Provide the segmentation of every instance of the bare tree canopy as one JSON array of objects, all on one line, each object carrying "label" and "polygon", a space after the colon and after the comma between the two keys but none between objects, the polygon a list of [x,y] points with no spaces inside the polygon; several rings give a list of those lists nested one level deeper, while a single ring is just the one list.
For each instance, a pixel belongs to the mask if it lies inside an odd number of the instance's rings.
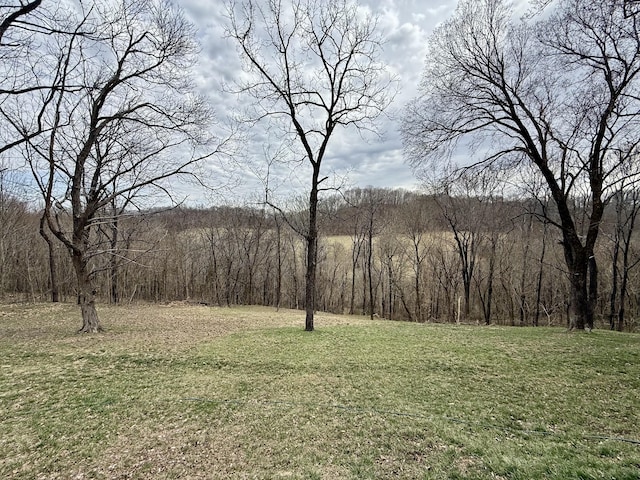
[{"label": "bare tree canopy", "polygon": [[176,175],[187,174],[195,163],[214,154],[216,150],[209,133],[213,115],[207,102],[196,94],[189,75],[198,51],[193,27],[178,8],[164,0],[83,3],[75,10],[68,10],[62,28],[66,33],[50,36],[45,48],[36,52],[42,63],[51,67],[49,90],[38,90],[14,98],[13,108],[4,110],[6,116],[15,126],[37,123],[43,126],[39,135],[31,137],[29,128],[15,128],[29,141],[23,151],[42,195],[47,226],[69,251],[77,278],[79,303],[82,310],[84,332],[94,332],[100,329],[94,303],[96,294],[92,285],[99,227],[112,219],[112,213],[132,206],[154,192],[168,193],[168,181]]},{"label": "bare tree canopy", "polygon": [[[626,2],[622,0],[595,2],[584,0],[560,0],[546,7],[547,18],[514,19],[508,3],[501,0],[462,0],[453,17],[438,28],[432,36],[420,96],[408,107],[402,129],[409,162],[420,169],[448,159],[461,141],[476,146],[475,158],[465,159],[466,165],[500,164],[506,168],[516,168],[526,162],[534,165],[536,175],[542,178],[555,204],[557,214],[548,219],[560,229],[572,292],[571,300],[577,327],[593,326],[593,305],[597,292],[597,272],[594,253],[604,209],[620,181],[637,181],[640,177],[637,161],[640,138],[639,92],[640,53],[639,16],[628,14]],[[582,229],[572,209],[572,199],[587,198],[588,218]]]},{"label": "bare tree canopy", "polygon": [[264,2],[246,1],[230,2],[228,34],[238,45],[240,56],[245,61],[246,81],[237,82],[238,92],[253,99],[254,103],[242,120],[253,123],[265,120],[280,128],[294,157],[296,151],[312,169],[309,197],[309,217],[307,230],[304,234],[307,248],[306,303],[306,330],[313,330],[315,271],[317,259],[317,215],[318,195],[325,187],[321,184],[328,179],[321,175],[321,165],[327,151],[330,139],[338,128],[351,126],[359,130],[374,128],[374,121],[390,103],[395,91],[395,82],[379,59],[382,40],[377,28],[377,18],[362,12],[352,1],[320,2],[312,0],[271,0]]}]

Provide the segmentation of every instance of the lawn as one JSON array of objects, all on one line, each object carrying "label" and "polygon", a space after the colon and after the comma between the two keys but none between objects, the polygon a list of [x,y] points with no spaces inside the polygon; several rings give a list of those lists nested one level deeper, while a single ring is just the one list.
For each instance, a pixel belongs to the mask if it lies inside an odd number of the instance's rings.
[{"label": "lawn", "polygon": [[364,478],[487,479],[640,479],[640,335],[603,331],[567,333],[564,329],[461,326],[372,321],[357,317],[318,314],[315,333],[303,332],[304,312],[258,308],[214,308],[186,305],[101,307],[99,311],[106,333],[90,336],[73,333],[81,324],[75,305],[0,305],[0,479],[165,479],[244,478],[357,479]]}]

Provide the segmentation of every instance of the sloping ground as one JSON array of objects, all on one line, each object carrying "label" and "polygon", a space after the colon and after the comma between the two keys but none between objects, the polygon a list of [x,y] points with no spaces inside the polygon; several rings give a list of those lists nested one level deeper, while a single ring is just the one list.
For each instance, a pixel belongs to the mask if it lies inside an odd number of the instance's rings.
[{"label": "sloping ground", "polygon": [[73,334],[79,325],[79,313],[74,305],[0,305],[0,478],[48,479],[293,478],[371,478],[640,479],[640,336],[601,331],[569,334],[560,329],[507,328],[407,324],[319,314],[314,333],[303,332],[304,313],[260,308],[215,308],[186,305],[103,307],[99,310],[106,333],[92,336]]}]

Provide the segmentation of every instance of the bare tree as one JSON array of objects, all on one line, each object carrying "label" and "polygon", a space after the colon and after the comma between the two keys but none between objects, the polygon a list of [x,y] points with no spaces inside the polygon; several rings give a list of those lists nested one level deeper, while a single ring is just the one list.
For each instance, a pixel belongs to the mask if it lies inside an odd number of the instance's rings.
[{"label": "bare tree", "polygon": [[347,127],[362,129],[373,129],[373,123],[393,97],[395,82],[386,72],[378,57],[381,47],[376,18],[364,13],[352,1],[320,2],[312,0],[269,0],[265,2],[245,0],[238,2],[230,2],[228,35],[236,41],[250,77],[247,81],[238,85],[239,91],[255,100],[255,110],[246,118],[255,121],[268,119],[279,125],[311,169],[311,178],[308,202],[308,223],[303,234],[306,246],[305,330],[312,331],[314,327],[315,292],[318,228],[317,222],[319,194],[327,188],[322,184],[329,178],[322,175],[322,166],[330,141],[337,129]]},{"label": "bare tree", "polygon": [[423,273],[426,261],[431,252],[432,244],[432,240],[427,233],[429,219],[427,197],[423,198],[419,197],[401,210],[400,226],[402,235],[410,242],[410,253],[408,253],[414,277],[413,288],[415,299],[415,303],[413,317],[417,322],[424,322],[424,298]]},{"label": "bare tree", "polygon": [[612,288],[610,296],[609,328],[623,331],[625,320],[625,304],[627,300],[630,273],[640,262],[640,257],[633,255],[634,245],[632,240],[640,208],[640,191],[637,187],[628,189],[622,184],[618,193],[614,198],[613,203],[615,207],[616,221],[613,236],[612,269]]},{"label": "bare tree", "polygon": [[[497,240],[498,226],[498,219],[493,218],[498,208],[494,198],[499,178],[490,171],[482,172],[469,170],[461,172],[452,182],[447,182],[444,187],[444,193],[436,197],[436,202],[440,207],[443,216],[452,234],[459,260],[463,288],[464,308],[464,316],[468,321],[471,311],[471,290],[481,250],[488,241],[491,246],[489,259],[492,263]],[[494,264],[490,264],[490,286],[493,282]],[[490,306],[485,303],[483,310],[490,315]]]},{"label": "bare tree", "polygon": [[11,258],[10,252],[12,244],[17,243],[17,239],[25,235],[20,231],[25,229],[25,219],[27,208],[26,202],[20,199],[16,188],[12,178],[12,171],[0,164],[0,295],[4,294],[8,282],[10,278],[14,273],[12,270],[16,260]]},{"label": "bare tree", "polygon": [[[35,52],[42,52],[43,37],[69,34],[62,23],[55,27],[55,13],[41,7],[42,0],[28,2],[22,1],[12,5],[0,6],[0,79],[0,120],[1,126],[0,153],[14,149],[39,136],[45,128],[43,120],[47,108],[53,100],[60,76],[60,64],[53,67]],[[49,233],[45,216],[41,216],[39,230],[41,236],[47,244],[49,252],[48,266],[51,289],[51,300],[56,303],[59,299],[59,285],[55,253],[56,247],[54,239]],[[21,111],[21,115],[15,115],[16,111]],[[54,72],[52,76],[49,68]]]},{"label": "bare tree", "polygon": [[445,320],[452,320],[456,318],[456,293],[459,288],[459,264],[457,252],[452,252],[447,243],[448,238],[441,235],[434,243],[434,254],[429,258],[434,273],[435,285],[435,292],[431,295],[435,299],[431,314],[433,318],[437,320],[444,316]]},{"label": "bare tree", "polygon": [[[123,2],[84,4],[76,23],[76,33],[89,28],[97,33],[90,38],[78,33],[58,38],[48,47],[56,61],[59,80],[50,109],[43,119],[47,124],[47,135],[30,140],[27,155],[35,178],[43,196],[48,227],[68,250],[76,273],[78,298],[83,320],[82,332],[96,332],[101,329],[95,306],[96,292],[91,282],[95,271],[93,259],[102,253],[95,243],[98,226],[113,219],[106,212],[115,199],[135,195],[140,201],[153,190],[167,191],[166,180],[176,175],[189,173],[189,166],[213,153],[196,149],[210,140],[206,134],[211,112],[205,102],[194,94],[188,75],[197,51],[192,27],[175,7],[165,1],[147,0],[140,2],[127,0]],[[67,90],[66,85],[83,86]],[[69,18],[75,18],[74,12],[68,11]]]},{"label": "bare tree", "polygon": [[368,294],[369,317],[373,320],[376,314],[376,299],[377,285],[374,281],[374,239],[383,229],[382,211],[384,206],[386,192],[382,190],[370,188],[366,188],[362,192],[360,207],[364,211],[365,219],[365,235],[366,239],[364,260],[366,268],[363,268],[363,276],[366,272],[366,286],[363,290],[363,315],[366,311],[367,299],[367,292]]},{"label": "bare tree", "polygon": [[366,235],[366,225],[364,224],[363,213],[357,205],[352,208],[353,214],[350,216],[352,227],[350,234],[351,244],[351,286],[350,291],[349,314],[354,315],[355,310],[356,271],[362,254]]},{"label": "bare tree", "polygon": [[139,191],[134,190],[115,197],[113,188],[117,189],[117,185],[113,185],[111,191],[105,194],[111,196],[111,202],[100,211],[99,216],[102,220],[96,226],[96,234],[92,243],[92,249],[104,253],[94,258],[93,272],[104,271],[109,279],[108,283],[109,301],[116,304],[121,302],[121,288],[120,273],[130,263],[141,264],[156,250],[163,237],[162,235],[154,235],[149,231],[152,227],[150,220],[153,216],[162,212],[162,210],[148,211],[139,211],[136,205]]},{"label": "bare tree", "polygon": [[[619,181],[621,168],[637,153],[640,138],[638,76],[640,72],[640,16],[627,14],[624,0],[589,1],[585,0],[562,0],[555,2],[546,19],[515,21],[506,1],[498,0],[462,0],[452,18],[442,24],[432,36],[420,97],[409,106],[403,128],[408,156],[415,166],[424,165],[425,158],[442,158],[463,141],[476,145],[482,162],[512,167],[527,163],[534,165],[555,204],[554,216],[546,220],[561,230],[565,261],[570,279],[573,326],[592,328],[594,304],[597,292],[597,272],[594,251],[605,206]],[[572,202],[580,196],[587,199],[587,215],[584,235],[580,230]],[[637,181],[640,172],[635,171],[631,176]]]}]

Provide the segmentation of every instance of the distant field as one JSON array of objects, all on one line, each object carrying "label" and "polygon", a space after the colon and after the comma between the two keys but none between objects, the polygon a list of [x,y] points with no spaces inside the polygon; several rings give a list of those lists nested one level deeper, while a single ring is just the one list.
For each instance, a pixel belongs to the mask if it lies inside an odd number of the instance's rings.
[{"label": "distant field", "polygon": [[256,308],[213,308],[182,305],[107,307],[98,308],[106,333],[92,336],[75,335],[80,323],[75,305],[0,305],[0,479],[216,479],[220,478],[375,479],[384,478],[433,479],[640,479],[640,335],[611,332],[569,333],[561,329],[423,325],[319,314],[313,334],[302,331],[304,312]]}]

